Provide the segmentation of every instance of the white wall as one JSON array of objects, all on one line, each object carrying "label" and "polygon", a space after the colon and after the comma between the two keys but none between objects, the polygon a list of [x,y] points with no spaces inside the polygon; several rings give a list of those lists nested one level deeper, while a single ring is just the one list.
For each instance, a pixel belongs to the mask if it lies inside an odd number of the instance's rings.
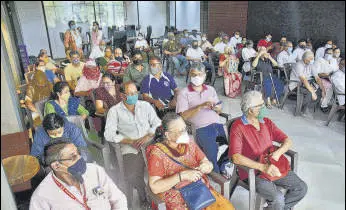
[{"label": "white wall", "polygon": [[42,6],[40,1],[15,1],[15,5],[17,10],[19,22],[20,22],[20,26],[22,33],[23,41],[27,48],[28,53],[29,57],[31,55],[38,56],[39,50],[43,48],[47,49],[48,54],[50,54],[48,40],[45,25],[43,13]]},{"label": "white wall", "polygon": [[[186,29],[190,31],[194,29],[200,31],[200,1],[176,1],[176,26],[179,31]],[[174,15],[175,11],[174,10],[174,1],[171,1],[170,6],[170,20],[171,26],[174,26],[175,22]]]}]

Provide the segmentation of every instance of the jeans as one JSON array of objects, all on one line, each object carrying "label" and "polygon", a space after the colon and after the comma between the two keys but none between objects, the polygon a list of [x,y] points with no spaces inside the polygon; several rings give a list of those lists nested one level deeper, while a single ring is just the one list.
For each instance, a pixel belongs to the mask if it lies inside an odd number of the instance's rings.
[{"label": "jeans", "polygon": [[[255,178],[256,190],[259,195],[267,200],[268,204],[268,209],[279,210],[288,210],[295,205],[302,199],[303,199],[306,194],[308,189],[307,184],[298,177],[293,171],[289,171],[289,173],[284,177],[278,180],[272,182],[265,179],[259,178],[257,175]],[[283,188],[287,189],[285,196],[276,186],[284,187]]]},{"label": "jeans", "polygon": [[[263,78],[263,82],[265,98],[266,100],[269,96],[270,97],[273,95],[273,98],[276,99],[275,93],[274,91],[274,96],[272,93],[272,87],[273,87],[270,76],[268,76]],[[272,75],[272,77],[274,85],[278,99],[280,99],[281,96],[283,92],[284,88],[283,82],[278,78],[277,77]]]},{"label": "jeans", "polygon": [[178,55],[170,57],[170,60],[171,58],[176,68],[180,73],[184,73],[186,70],[186,68],[188,64],[188,62],[184,56],[180,54],[178,54]]},{"label": "jeans", "polygon": [[204,127],[200,128],[196,130],[196,141],[199,146],[205,154],[207,156],[208,160],[212,162],[213,164],[213,171],[220,174],[220,170],[218,165],[217,162],[218,146],[216,142],[216,138],[219,136],[223,136],[226,137],[226,135],[222,124],[219,124],[215,123]]}]

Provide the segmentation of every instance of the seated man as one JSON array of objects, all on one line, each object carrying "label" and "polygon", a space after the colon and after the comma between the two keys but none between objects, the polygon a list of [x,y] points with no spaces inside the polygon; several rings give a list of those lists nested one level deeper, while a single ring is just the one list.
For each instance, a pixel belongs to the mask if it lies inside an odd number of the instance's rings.
[{"label": "seated man", "polygon": [[272,36],[271,33],[266,33],[265,39],[263,39],[259,40],[259,41],[257,45],[257,49],[258,51],[260,47],[265,47],[267,51],[267,52],[271,52],[272,48],[273,48],[271,40],[272,40]]},{"label": "seated man", "polygon": [[333,44],[333,41],[332,40],[328,40],[325,45],[320,47],[316,50],[315,58],[316,62],[319,58],[323,58],[325,54],[325,50],[329,48],[332,48]]},{"label": "seated man", "polygon": [[42,164],[44,156],[44,148],[49,142],[54,142],[56,138],[62,137],[69,138],[71,142],[77,146],[81,150],[81,154],[85,161],[88,159],[88,154],[87,145],[83,137],[82,131],[74,124],[69,122],[62,117],[55,113],[52,113],[45,116],[42,123],[42,126],[39,126],[36,131],[34,136],[34,140],[31,149],[30,155],[37,157]]},{"label": "seated man", "polygon": [[161,125],[161,120],[158,118],[154,109],[147,101],[138,101],[138,92],[136,86],[133,82],[127,82],[123,84],[126,100],[123,101],[112,107],[108,112],[104,134],[106,141],[113,142],[121,144],[121,152],[123,156],[125,168],[125,177],[129,185],[128,190],[132,195],[133,187],[137,189],[141,202],[141,206],[147,205],[145,192],[144,171],[145,164],[140,148],[144,144],[153,138],[156,128]]},{"label": "seated man", "polygon": [[[335,87],[337,92],[338,93],[345,94],[345,61],[344,59],[340,61],[339,69],[331,75],[331,81]],[[337,95],[337,97],[339,105],[341,105],[345,106],[345,95]]]},{"label": "seated man", "polygon": [[320,79],[322,84],[320,86],[322,92],[321,111],[325,113],[329,111],[329,110],[328,106],[332,98],[333,94],[333,90],[331,82],[329,81],[329,77],[331,74],[339,69],[339,66],[335,64],[333,65],[332,61],[333,57],[333,52],[332,48],[327,48],[323,57],[318,58],[314,63],[313,66],[314,66],[313,71],[315,71],[315,75],[317,75]]},{"label": "seated man", "polygon": [[216,52],[217,51],[220,54],[224,53],[225,46],[226,47],[227,47],[229,40],[229,36],[226,34],[224,34],[222,38],[222,42],[220,42],[217,44],[216,44],[214,48]]},{"label": "seated man", "polygon": [[279,53],[283,50],[283,46],[287,41],[287,39],[285,35],[284,35],[282,36],[281,37],[280,42],[274,42],[273,44],[273,48],[271,52],[271,56],[276,60],[277,60],[277,57]]},{"label": "seated man", "polygon": [[165,108],[171,109],[175,110],[176,104],[176,98],[178,93],[178,89],[175,81],[173,77],[168,73],[162,71],[162,66],[160,57],[154,56],[156,57],[151,57],[149,62],[150,66],[150,74],[143,79],[141,87],[141,93],[143,96],[143,100],[144,100],[152,104],[157,108],[159,117],[163,117]]},{"label": "seated man", "polygon": [[208,52],[213,52],[215,51],[213,46],[211,44],[207,39],[207,35],[206,33],[202,33],[201,41],[199,45],[203,51],[203,52],[207,53]]},{"label": "seated man", "polygon": [[142,81],[148,74],[149,76],[149,66],[147,63],[143,63],[143,58],[140,52],[138,51],[137,50],[134,54],[133,59],[132,58],[133,62],[126,70],[123,79],[123,83],[125,83],[129,81],[133,81],[138,89],[140,90],[141,88]]},{"label": "seated man", "polygon": [[199,41],[195,40],[193,41],[192,42],[192,47],[188,48],[186,55],[186,59],[189,61],[196,62],[201,62],[206,68],[208,72],[207,79],[207,80],[210,84],[211,81],[212,73],[210,72],[215,71],[214,66],[209,64],[208,60],[207,62],[207,57],[204,53],[202,49],[199,47],[198,46],[198,42]]},{"label": "seated man", "polygon": [[294,51],[293,52],[292,59],[295,60],[297,61],[295,62],[301,61],[304,53],[307,51],[309,51],[313,52],[305,46],[308,46],[306,45],[306,41],[303,39],[302,39],[298,41],[298,45]]},{"label": "seated man", "polygon": [[[313,104],[319,102],[321,94],[321,90],[319,88],[317,83],[321,83],[319,77],[315,73],[315,71],[313,71],[314,55],[311,51],[307,51],[302,55],[302,60],[293,65],[290,77],[290,80],[297,81],[301,81],[303,85],[301,86],[300,91],[303,96],[303,103],[301,112],[306,116],[308,111],[308,106],[313,102]],[[289,89],[292,91],[296,89],[298,84],[297,82],[289,82]]]},{"label": "seated man", "polygon": [[184,88],[179,92],[177,100],[176,112],[182,116],[184,120],[186,120],[190,122],[196,130],[196,141],[207,157],[213,164],[213,170],[220,174],[220,170],[217,161],[218,146],[215,139],[219,136],[226,137],[223,126],[219,121],[220,121],[218,114],[221,110],[221,105],[215,105],[219,103],[219,99],[215,90],[214,87],[203,84],[206,78],[205,67],[200,63],[192,63],[190,70],[191,83],[185,88]]},{"label": "seated man", "polygon": [[284,64],[289,63],[293,63],[297,62],[293,59],[293,54],[292,49],[293,51],[293,46],[292,42],[288,41],[283,43],[282,44],[283,49],[277,56],[277,62],[279,67],[282,68],[284,67]]},{"label": "seated man", "polygon": [[50,144],[45,147],[45,164],[51,168],[52,170],[39,185],[32,195],[30,203],[30,210],[57,209],[74,209],[78,210],[85,209],[108,209],[127,210],[127,202],[126,197],[118,188],[107,174],[104,169],[96,164],[90,163],[86,163],[80,154],[76,146],[72,143],[63,139],[61,140]]},{"label": "seated man", "polygon": [[173,62],[180,75],[182,75],[185,73],[188,63],[186,59],[181,53],[182,49],[180,45],[177,42],[174,37],[174,35],[171,31],[170,33],[169,31],[168,36],[169,41],[165,43],[165,44],[163,47],[163,52],[164,54],[169,56],[169,60]]},{"label": "seated man", "polygon": [[82,76],[82,71],[85,63],[80,61],[80,56],[78,52],[76,51],[72,51],[70,54],[71,62],[65,67],[64,72],[65,78],[66,80],[69,85],[70,89],[74,91],[76,87],[78,79]]},{"label": "seated man", "polygon": [[[281,147],[275,149],[271,157],[277,162],[292,146],[292,140],[284,133],[269,119],[265,117],[266,110],[261,92],[253,91],[249,91],[242,96],[241,109],[243,113],[242,117],[234,122],[230,131],[230,143],[229,156],[236,164],[259,170],[254,173],[262,172],[272,177],[281,177],[274,181],[270,181],[259,176],[255,176],[256,191],[259,195],[267,200],[268,204],[268,209],[282,210],[291,208],[297,204],[306,195],[308,187],[306,183],[298,177],[296,173],[289,170],[287,175],[283,176],[278,168],[271,163],[267,164],[258,161],[258,157],[267,153],[268,148],[273,148],[273,141],[281,143]],[[248,179],[248,173],[242,169],[238,167],[239,178],[246,182]],[[277,185],[287,189],[285,196],[281,191],[277,189]]]}]

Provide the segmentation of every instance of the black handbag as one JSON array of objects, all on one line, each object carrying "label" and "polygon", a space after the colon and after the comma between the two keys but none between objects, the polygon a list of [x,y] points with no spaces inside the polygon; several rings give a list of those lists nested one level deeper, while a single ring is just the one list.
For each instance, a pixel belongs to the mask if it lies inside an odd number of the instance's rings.
[{"label": "black handbag", "polygon": [[[209,206],[215,202],[216,200],[215,198],[205,184],[200,180],[197,181],[192,183],[177,190],[179,190],[185,202],[190,210],[201,210]],[[188,169],[193,169],[187,166],[176,160],[164,152],[171,160],[180,165]]]}]

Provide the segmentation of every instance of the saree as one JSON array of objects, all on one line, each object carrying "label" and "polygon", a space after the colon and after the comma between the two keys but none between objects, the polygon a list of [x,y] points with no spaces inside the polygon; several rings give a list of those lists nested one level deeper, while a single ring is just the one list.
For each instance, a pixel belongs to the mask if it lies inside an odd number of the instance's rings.
[{"label": "saree", "polygon": [[226,63],[226,67],[224,67],[223,71],[224,81],[225,95],[231,98],[234,98],[240,94],[241,94],[241,85],[242,77],[241,73],[238,72],[238,66],[239,62],[234,55],[230,55],[230,60]]},{"label": "saree", "polygon": [[[146,154],[148,162],[148,170],[149,176],[159,176],[163,178],[166,178],[182,171],[186,169],[183,166],[179,165],[171,160],[166,154],[170,155],[180,162],[193,168],[198,167],[201,161],[206,157],[199,147],[194,142],[190,141],[190,143],[185,145],[185,148],[177,148],[183,151],[183,155],[177,157],[172,150],[167,148],[164,144],[158,143],[148,146],[147,149]],[[165,202],[167,210],[186,210],[188,209],[186,204],[178,189],[187,185],[192,182],[186,181],[182,181],[175,186],[176,189],[171,189],[165,192],[159,193],[158,196]],[[209,210],[223,209],[234,210],[233,205],[226,199],[212,188],[206,175],[202,175],[202,180],[210,190],[216,199],[216,202],[204,209]],[[153,209],[156,209],[156,206],[153,206]]]}]

